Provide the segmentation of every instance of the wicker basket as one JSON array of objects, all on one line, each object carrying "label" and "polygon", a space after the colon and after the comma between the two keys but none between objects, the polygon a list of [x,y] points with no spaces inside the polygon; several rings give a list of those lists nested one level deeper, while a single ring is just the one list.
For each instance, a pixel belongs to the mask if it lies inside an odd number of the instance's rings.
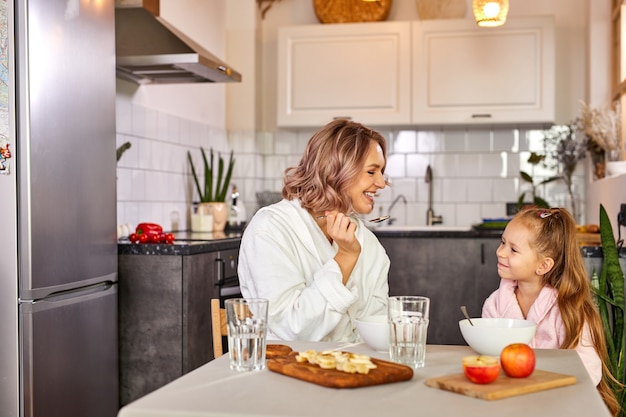
[{"label": "wicker basket", "polygon": [[416,0],[416,4],[420,20],[441,19],[457,19],[464,18],[466,14],[466,0],[449,0],[445,1],[441,0]]},{"label": "wicker basket", "polygon": [[392,0],[377,0],[373,1],[353,0],[313,0],[314,9],[318,20],[322,23],[339,23],[362,22],[382,21],[387,19],[392,4]]}]

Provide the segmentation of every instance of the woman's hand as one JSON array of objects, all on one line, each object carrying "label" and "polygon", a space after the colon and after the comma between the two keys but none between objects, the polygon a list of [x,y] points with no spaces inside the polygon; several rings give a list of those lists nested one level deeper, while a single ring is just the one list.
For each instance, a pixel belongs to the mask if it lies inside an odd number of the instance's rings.
[{"label": "woman's hand", "polygon": [[338,246],[338,251],[334,259],[338,264],[342,272],[344,286],[346,284],[355,266],[361,251],[361,247],[360,243],[356,237],[355,233],[357,225],[347,216],[343,213],[333,212],[326,212],[326,223],[327,233]]}]

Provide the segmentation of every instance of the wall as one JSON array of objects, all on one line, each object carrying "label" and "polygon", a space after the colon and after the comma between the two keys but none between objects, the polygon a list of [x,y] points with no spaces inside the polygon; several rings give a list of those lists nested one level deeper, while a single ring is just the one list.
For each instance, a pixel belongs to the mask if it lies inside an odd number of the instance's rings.
[{"label": "wall", "polygon": [[[195,199],[185,152],[190,148],[197,159],[199,145],[225,152],[234,148],[237,161],[233,181],[238,186],[249,217],[256,210],[255,193],[262,190],[281,191],[284,168],[297,162],[312,130],[276,129],[276,28],[285,25],[318,24],[311,1],[281,1],[274,4],[263,21],[251,0],[161,0],[163,17],[170,20],[243,74],[243,82],[236,85],[146,86],[138,87],[118,80],[118,145],[129,139],[134,145],[123,157],[118,166],[118,222],[135,224],[140,221],[155,221],[163,224],[166,229],[187,229],[189,202]],[[505,203],[516,199],[525,189],[519,178],[519,169],[529,170],[525,162],[530,151],[539,150],[535,133],[511,128],[421,130],[417,127],[402,131],[398,128],[381,131],[390,141],[389,171],[394,181],[394,188],[382,193],[378,201],[384,213],[397,195],[403,194],[409,202],[393,210],[399,224],[424,224],[428,195],[424,177],[426,166],[431,164],[435,177],[433,195],[435,213],[443,215],[445,225],[469,225],[480,221],[481,217],[499,217],[505,214]],[[588,92],[587,16],[589,0],[511,0],[510,16],[554,14],[557,27],[557,89],[558,123],[565,123],[577,115],[580,99],[602,95],[601,87]],[[388,20],[419,20],[414,0],[395,0]],[[539,192],[554,205],[564,205],[564,191],[562,185],[553,183]],[[583,163],[575,174],[576,187],[580,196],[584,195],[588,176]],[[467,19],[471,19],[471,0],[467,0]],[[546,177],[550,173],[536,171],[536,178]]]},{"label": "wall", "polygon": [[[144,221],[161,223],[166,230],[187,229],[189,222],[189,203],[195,198],[186,151],[191,151],[197,164],[201,163],[199,147],[211,148],[226,155],[229,150],[226,126],[226,85],[210,83],[138,86],[132,83],[117,79],[117,146],[129,141],[133,145],[122,157],[118,164],[118,224],[137,224]],[[180,29],[218,57],[228,62],[226,51],[226,0],[161,0],[161,17]],[[233,67],[242,72],[233,62]]]},{"label": "wall", "polygon": [[[425,130],[414,128],[408,130],[393,129],[380,131],[389,139],[389,158],[387,171],[393,179],[394,187],[379,194],[377,212],[386,213],[393,200],[401,194],[406,197],[407,203],[394,207],[392,215],[398,219],[397,224],[425,225],[428,202],[428,186],[424,180],[427,165],[431,165],[434,174],[433,205],[436,214],[443,215],[445,225],[472,225],[484,218],[505,216],[506,202],[516,201],[519,195],[528,188],[526,184],[520,183],[519,170],[532,171],[526,161],[531,151],[543,151],[536,132],[507,128],[482,128]],[[263,62],[263,92],[259,98],[257,119],[262,120],[259,129],[272,135],[270,143],[273,150],[265,160],[265,177],[267,185],[273,183],[276,190],[280,190],[282,173],[288,165],[297,163],[306,140],[312,132],[305,130],[276,128],[276,93],[277,31],[280,26],[318,24],[312,2],[295,2],[281,1],[273,5],[262,24]],[[509,17],[548,14],[555,15],[557,44],[557,123],[565,123],[577,116],[580,99],[586,100],[587,54],[586,46],[588,0],[510,0]],[[415,1],[397,0],[393,3],[388,20],[419,20]],[[565,205],[565,187],[559,183],[553,183],[540,189],[539,194],[554,205]],[[586,179],[585,164],[579,164],[574,180],[576,192],[580,195],[583,214]],[[538,169],[534,173],[536,183],[552,174]],[[471,0],[467,0],[466,19],[473,19],[471,12]]]}]

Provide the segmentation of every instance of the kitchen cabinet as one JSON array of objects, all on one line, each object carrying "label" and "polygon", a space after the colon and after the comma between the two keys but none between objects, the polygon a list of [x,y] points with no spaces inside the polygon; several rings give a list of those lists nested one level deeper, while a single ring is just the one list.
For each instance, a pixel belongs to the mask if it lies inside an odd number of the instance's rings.
[{"label": "kitchen cabinet", "polygon": [[349,118],[368,125],[391,125],[406,124],[410,122],[410,22],[371,22],[365,23],[310,25],[280,28],[278,38],[278,96],[277,125],[284,127],[307,126],[321,126],[335,118]]},{"label": "kitchen cabinet", "polygon": [[[170,255],[122,254],[118,255],[119,283],[120,394],[121,405],[126,404],[170,382],[214,358],[211,331],[210,299],[220,297],[218,283],[223,277],[223,271],[236,267],[239,241],[235,247],[217,251],[180,255],[175,253]],[[231,268],[229,259],[235,260]],[[161,245],[169,248],[175,245]]]},{"label": "kitchen cabinet", "polygon": [[471,317],[480,317],[484,300],[499,286],[500,279],[497,273],[497,260],[495,252],[500,242],[499,237],[480,238],[446,237],[413,237],[379,236],[379,240],[386,250],[391,262],[389,277],[390,295],[422,295],[431,298],[430,319],[428,331],[428,344],[465,344],[457,324],[463,317],[460,309],[460,305],[466,305]]},{"label": "kitchen cabinet", "polygon": [[471,20],[439,20],[412,22],[413,99],[412,123],[420,125],[427,124],[464,124],[553,123],[555,116],[555,33],[553,16],[538,16],[523,18],[509,18],[504,26],[493,28],[480,28]]}]

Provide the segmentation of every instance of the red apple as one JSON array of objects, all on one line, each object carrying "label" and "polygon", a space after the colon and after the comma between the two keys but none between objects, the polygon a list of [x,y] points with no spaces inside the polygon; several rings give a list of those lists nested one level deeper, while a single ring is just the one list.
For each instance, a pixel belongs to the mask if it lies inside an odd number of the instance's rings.
[{"label": "red apple", "polygon": [[463,358],[462,363],[465,376],[472,382],[478,384],[487,384],[496,380],[500,371],[500,365],[497,358],[492,356],[484,356],[468,356]]},{"label": "red apple", "polygon": [[536,360],[533,349],[529,345],[522,343],[516,343],[506,346],[502,351],[500,357],[500,361],[502,368],[507,376],[515,378],[524,378],[530,376],[534,371]]}]

